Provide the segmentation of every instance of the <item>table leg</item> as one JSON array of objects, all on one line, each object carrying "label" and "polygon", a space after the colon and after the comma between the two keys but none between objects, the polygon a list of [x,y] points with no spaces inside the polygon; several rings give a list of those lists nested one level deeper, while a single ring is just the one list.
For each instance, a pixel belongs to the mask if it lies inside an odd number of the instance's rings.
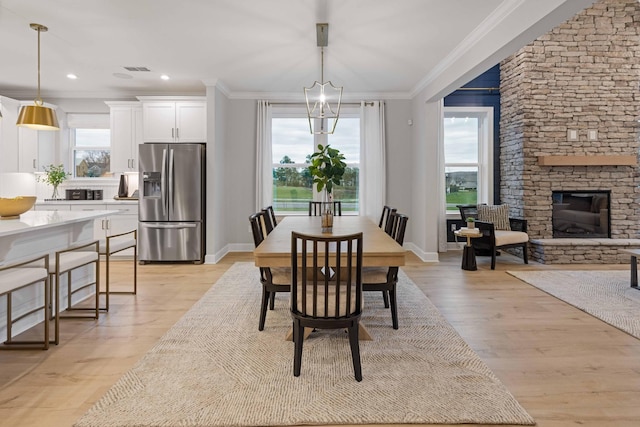
[{"label": "table leg", "polygon": [[630,280],[631,284],[631,287],[634,288],[638,289],[639,288],[638,284],[637,265],[637,258],[635,255],[631,255],[630,268],[631,266],[631,276]]},{"label": "table leg", "polygon": [[477,270],[476,258],[474,248],[469,245],[465,245],[463,249],[462,266],[460,267],[464,270],[473,271]]}]

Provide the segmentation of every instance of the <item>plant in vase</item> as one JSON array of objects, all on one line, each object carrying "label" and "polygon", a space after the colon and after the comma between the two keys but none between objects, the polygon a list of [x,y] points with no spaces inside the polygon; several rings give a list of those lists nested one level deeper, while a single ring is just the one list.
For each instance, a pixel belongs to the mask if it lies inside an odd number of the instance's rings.
[{"label": "plant in vase", "polygon": [[468,230],[469,229],[474,229],[475,227],[475,219],[472,217],[468,217],[466,220]]},{"label": "plant in vase", "polygon": [[65,171],[63,164],[57,165],[50,164],[49,166],[45,166],[43,167],[45,174],[38,177],[38,181],[47,183],[53,186],[52,199],[59,199],[58,190],[58,186],[68,178],[71,174]]},{"label": "plant in vase", "polygon": [[329,144],[325,145],[319,144],[317,151],[309,156],[310,163],[309,171],[318,192],[323,194],[324,209],[322,215],[322,225],[323,231],[331,231],[333,223],[333,189],[334,185],[340,185],[347,166],[344,161],[346,157],[337,149],[331,148]]}]

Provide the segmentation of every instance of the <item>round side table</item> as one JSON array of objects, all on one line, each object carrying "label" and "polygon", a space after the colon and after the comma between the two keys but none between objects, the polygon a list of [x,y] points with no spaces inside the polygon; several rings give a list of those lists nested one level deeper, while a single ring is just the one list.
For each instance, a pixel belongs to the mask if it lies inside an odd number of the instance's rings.
[{"label": "round side table", "polygon": [[471,239],[474,238],[480,237],[483,235],[478,228],[471,229],[464,227],[460,229],[453,232],[458,237],[466,237],[467,241],[463,249],[463,254],[461,268],[464,270],[473,271],[477,270],[476,258],[474,250],[471,243]]}]

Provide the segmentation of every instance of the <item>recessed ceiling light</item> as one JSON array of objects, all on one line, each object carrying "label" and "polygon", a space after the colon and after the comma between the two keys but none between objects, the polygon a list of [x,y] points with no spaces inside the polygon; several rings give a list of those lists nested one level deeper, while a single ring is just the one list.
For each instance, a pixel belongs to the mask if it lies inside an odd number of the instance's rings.
[{"label": "recessed ceiling light", "polygon": [[163,80],[168,80],[171,78],[168,75],[164,74],[163,74],[159,77]]},{"label": "recessed ceiling light", "polygon": [[74,80],[78,78],[77,75],[73,74],[74,73],[69,73],[68,75],[67,73],[67,78],[70,79]]}]

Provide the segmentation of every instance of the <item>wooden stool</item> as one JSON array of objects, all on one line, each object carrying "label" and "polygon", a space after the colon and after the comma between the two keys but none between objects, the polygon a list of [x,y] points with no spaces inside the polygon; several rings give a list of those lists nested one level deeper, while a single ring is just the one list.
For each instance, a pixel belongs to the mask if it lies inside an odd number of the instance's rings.
[{"label": "wooden stool", "polygon": [[[59,344],[59,320],[62,318],[85,318],[98,319],[99,315],[99,296],[100,292],[99,287],[99,241],[93,241],[93,242],[59,251],[55,252],[55,257],[49,265],[49,274],[53,276],[55,287],[54,291],[55,299],[55,309],[53,314],[55,321],[55,335],[53,343]],[[72,289],[72,270],[94,263],[95,265],[95,281],[83,285],[75,289]],[[79,291],[93,285],[96,287],[95,296],[95,307],[88,308],[80,307],[76,308],[72,306],[72,295]],[[60,278],[63,273],[67,273],[67,306],[66,311],[83,310],[94,312],[88,316],[72,315],[60,316]]]},{"label": "wooden stool", "polygon": [[[5,346],[0,346],[0,348],[10,349],[25,348],[35,345],[42,345],[42,349],[46,350],[49,348],[50,292],[50,286],[48,270],[49,266],[49,254],[20,263],[0,268],[0,296],[6,295],[6,309],[7,313],[6,328],[6,337]],[[16,341],[12,339],[12,325],[19,320],[40,310],[44,310],[44,335],[42,341]],[[44,301],[43,305],[24,313],[13,319],[12,310],[12,293],[18,290],[41,282],[43,283],[43,295]]]},{"label": "wooden stool", "polygon": [[[133,230],[127,232],[109,236],[99,242],[99,253],[105,257],[105,292],[105,305],[104,310],[109,311],[109,298],[110,294],[137,294],[137,230]],[[110,291],[110,259],[111,255],[130,248],[133,248],[134,253],[133,260],[133,291]]]}]

